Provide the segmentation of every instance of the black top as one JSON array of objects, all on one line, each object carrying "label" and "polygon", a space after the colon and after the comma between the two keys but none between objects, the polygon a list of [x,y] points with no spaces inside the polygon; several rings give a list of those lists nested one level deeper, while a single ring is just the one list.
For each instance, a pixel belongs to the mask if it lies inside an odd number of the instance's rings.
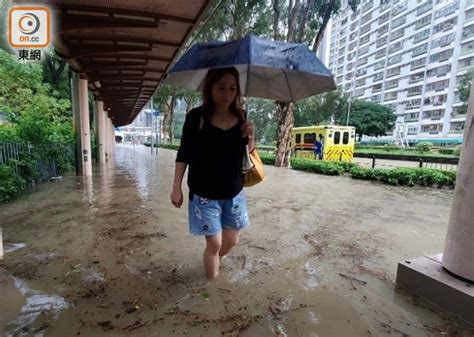
[{"label": "black top", "polygon": [[193,193],[203,197],[216,200],[223,199],[232,199],[242,190],[244,178],[242,171],[242,161],[245,149],[246,139],[241,136],[241,127],[244,122],[240,121],[234,126],[226,131],[214,126],[204,118],[201,130],[200,125],[202,113],[202,108],[197,108],[190,111],[186,117],[183,128],[181,143],[177,155],[176,162],[182,162],[189,165],[188,178],[187,182],[190,190],[190,198]]}]

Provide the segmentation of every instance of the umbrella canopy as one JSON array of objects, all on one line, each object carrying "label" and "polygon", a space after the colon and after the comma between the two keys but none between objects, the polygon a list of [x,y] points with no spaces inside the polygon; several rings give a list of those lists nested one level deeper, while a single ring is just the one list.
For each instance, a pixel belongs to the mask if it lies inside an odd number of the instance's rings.
[{"label": "umbrella canopy", "polygon": [[205,77],[209,69],[214,68],[234,67],[239,71],[241,88],[244,95],[249,96],[273,99],[281,101],[295,102],[300,99],[332,90],[337,88],[331,73],[306,45],[302,44],[265,40],[249,34],[244,38],[228,42],[217,41],[197,44],[190,48],[172,68],[163,83],[193,90],[202,90]]}]

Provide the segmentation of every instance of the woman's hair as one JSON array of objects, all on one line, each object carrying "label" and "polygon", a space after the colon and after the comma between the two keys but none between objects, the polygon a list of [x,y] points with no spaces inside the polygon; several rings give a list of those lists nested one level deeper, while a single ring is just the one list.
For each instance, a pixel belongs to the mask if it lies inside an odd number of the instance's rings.
[{"label": "woman's hair", "polygon": [[243,121],[245,118],[245,113],[241,106],[241,91],[239,79],[239,73],[235,67],[229,67],[227,68],[220,68],[210,69],[207,74],[204,82],[203,95],[203,108],[205,117],[210,118],[214,112],[215,107],[213,98],[212,97],[212,86],[220,80],[224,75],[229,74],[233,75],[236,81],[237,93],[233,101],[229,107],[230,112],[234,114],[239,120]]}]

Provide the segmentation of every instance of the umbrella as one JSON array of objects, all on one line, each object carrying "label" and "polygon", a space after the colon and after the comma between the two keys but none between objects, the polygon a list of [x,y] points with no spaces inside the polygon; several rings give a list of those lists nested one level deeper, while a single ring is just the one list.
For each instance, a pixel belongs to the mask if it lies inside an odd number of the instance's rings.
[{"label": "umbrella", "polygon": [[227,42],[217,41],[196,44],[185,53],[169,72],[163,83],[193,90],[202,90],[207,71],[212,68],[234,67],[239,71],[241,89],[244,95],[248,96],[274,99],[280,101],[295,102],[300,99],[335,89],[335,83],[331,73],[307,46],[303,44],[266,40],[252,35],[248,35],[243,38]]}]

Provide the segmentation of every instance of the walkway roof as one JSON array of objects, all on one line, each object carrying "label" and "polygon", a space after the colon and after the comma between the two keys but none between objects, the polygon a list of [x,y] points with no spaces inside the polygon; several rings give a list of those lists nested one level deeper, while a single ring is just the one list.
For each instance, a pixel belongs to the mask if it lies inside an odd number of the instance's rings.
[{"label": "walkway roof", "polygon": [[57,53],[69,63],[73,70],[89,81],[89,88],[99,100],[103,100],[104,106],[115,126],[130,124],[150,98],[181,49],[209,10],[213,0],[51,0],[36,2],[46,3],[51,10],[54,28],[53,44]]}]

